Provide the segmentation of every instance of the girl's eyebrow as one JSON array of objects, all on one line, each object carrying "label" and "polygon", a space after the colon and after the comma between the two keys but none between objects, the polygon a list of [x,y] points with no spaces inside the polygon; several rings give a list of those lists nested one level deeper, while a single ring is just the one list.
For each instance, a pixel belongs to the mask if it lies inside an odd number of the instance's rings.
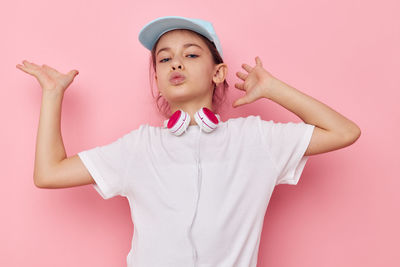
[{"label": "girl's eyebrow", "polygon": [[[195,46],[200,48],[201,50],[202,48],[202,47],[194,43],[187,43],[182,46],[185,48],[192,46]],[[158,51],[156,55],[158,55],[161,51],[166,50],[170,50],[170,49],[169,47],[166,47],[162,48]]]}]

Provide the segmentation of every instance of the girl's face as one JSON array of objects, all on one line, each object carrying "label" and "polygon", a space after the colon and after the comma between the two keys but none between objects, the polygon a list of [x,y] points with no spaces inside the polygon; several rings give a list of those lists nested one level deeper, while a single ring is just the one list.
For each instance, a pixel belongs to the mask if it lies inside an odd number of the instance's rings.
[{"label": "girl's face", "polygon": [[[170,31],[161,36],[158,43],[155,51],[156,63],[156,72],[155,77],[159,91],[169,103],[172,111],[174,111],[179,108],[188,108],[187,105],[194,105],[194,107],[208,106],[211,100],[214,87],[213,81],[219,83],[222,77],[216,77],[215,73],[218,72],[218,68],[225,64],[222,63],[218,65],[214,64],[211,53],[203,40],[193,32],[186,30],[180,29]],[[184,75],[185,79],[179,83],[170,81],[172,73],[178,73]]]}]

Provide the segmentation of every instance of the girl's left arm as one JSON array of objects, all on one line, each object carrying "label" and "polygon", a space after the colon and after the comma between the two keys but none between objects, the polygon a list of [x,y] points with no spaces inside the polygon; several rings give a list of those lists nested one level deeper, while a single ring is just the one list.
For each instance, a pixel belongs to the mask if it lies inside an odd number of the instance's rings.
[{"label": "girl's left arm", "polygon": [[312,155],[335,150],[351,145],[359,138],[361,131],[359,127],[353,122],[323,103],[305,94],[274,77],[262,67],[261,59],[256,56],[256,66],[252,67],[246,64],[241,65],[249,74],[237,72],[237,76],[242,79],[244,83],[236,83],[235,87],[246,92],[245,96],[237,100],[233,103],[233,107],[250,103],[260,98],[266,98],[275,102],[294,113],[306,123],[311,124],[315,126],[310,143],[304,155]]}]

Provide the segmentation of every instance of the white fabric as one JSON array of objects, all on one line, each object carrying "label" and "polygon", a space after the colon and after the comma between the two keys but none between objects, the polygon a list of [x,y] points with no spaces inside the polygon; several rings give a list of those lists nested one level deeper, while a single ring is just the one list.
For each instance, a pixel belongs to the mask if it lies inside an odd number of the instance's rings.
[{"label": "white fabric", "polygon": [[[304,155],[312,136],[314,126],[301,122],[278,123],[263,120],[258,116],[252,116],[233,118],[220,123],[212,133],[200,132],[199,126],[193,124],[180,136],[174,136],[166,128],[156,127],[145,124],[109,144],[83,151],[78,154],[96,182],[93,186],[105,200],[118,195],[126,197],[129,201],[134,228],[131,249],[127,257],[128,267],[256,267],[260,239],[264,217],[274,187],[279,184],[297,185],[308,157]],[[194,246],[197,253],[197,260],[193,258]]]}]

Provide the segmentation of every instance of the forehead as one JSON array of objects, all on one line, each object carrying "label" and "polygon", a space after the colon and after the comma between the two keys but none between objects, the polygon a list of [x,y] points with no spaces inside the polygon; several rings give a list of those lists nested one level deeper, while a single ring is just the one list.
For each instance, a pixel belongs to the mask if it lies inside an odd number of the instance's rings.
[{"label": "forehead", "polygon": [[181,29],[175,29],[177,30],[172,30],[165,33],[160,37],[156,47],[156,52],[158,48],[159,48],[167,46],[171,46],[173,44],[183,44],[187,42],[191,42],[199,45],[205,49],[206,45],[202,38],[195,33],[189,30]]}]

